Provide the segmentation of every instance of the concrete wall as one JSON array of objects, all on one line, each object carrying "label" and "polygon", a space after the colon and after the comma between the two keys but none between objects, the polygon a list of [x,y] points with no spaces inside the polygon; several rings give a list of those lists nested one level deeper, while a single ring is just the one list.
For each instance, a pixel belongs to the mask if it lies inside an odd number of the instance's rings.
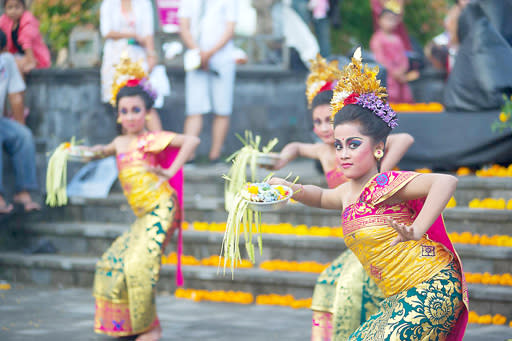
[{"label": "concrete wall", "polygon": [[[36,138],[45,142],[48,149],[52,149],[61,142],[75,136],[91,144],[108,142],[116,135],[114,115],[111,108],[100,101],[99,69],[75,69],[73,70],[39,70],[31,74],[27,80],[28,86],[26,101],[31,110],[28,122]],[[223,153],[228,154],[238,149],[241,145],[234,134],[249,129],[255,133],[262,135],[263,141],[276,137],[283,143],[297,139],[308,141],[311,137],[310,126],[304,95],[304,86],[305,74],[295,74],[291,72],[253,72],[245,71],[237,75],[234,109],[231,121],[231,127]],[[165,129],[182,132],[185,117],[184,78],[183,70],[169,69],[168,73],[172,86],[172,95],[166,98],[165,105],[160,114]],[[207,114],[199,154],[206,155],[210,141],[210,129],[211,115]]]},{"label": "concrete wall", "polygon": [[[47,155],[60,143],[74,137],[84,140],[86,144],[109,143],[116,135],[115,115],[109,105],[100,102],[100,78],[99,69],[66,69],[33,70],[27,79],[26,105],[31,109],[27,122],[35,136],[38,153],[37,165],[40,184],[44,185]],[[280,141],[275,150],[279,150],[289,141],[313,141],[311,118],[308,112],[304,95],[306,74],[302,72],[286,71],[243,70],[238,72],[235,89],[234,111],[231,120],[231,128],[227,137],[223,154],[227,156],[242,146],[234,133],[242,134],[247,129],[261,136],[264,144],[276,136]],[[168,75],[171,81],[172,95],[166,98],[165,107],[159,111],[165,129],[182,132],[185,117],[184,112],[185,103],[184,92],[184,72],[180,69],[168,68]],[[425,72],[423,78],[411,85],[417,101],[440,101],[443,83],[442,76],[434,72]],[[199,156],[206,157],[210,144],[211,115],[206,115],[201,144],[198,151]],[[7,158],[4,155],[4,183],[8,184],[14,180]],[[71,175],[80,165],[72,162],[70,171]]]}]

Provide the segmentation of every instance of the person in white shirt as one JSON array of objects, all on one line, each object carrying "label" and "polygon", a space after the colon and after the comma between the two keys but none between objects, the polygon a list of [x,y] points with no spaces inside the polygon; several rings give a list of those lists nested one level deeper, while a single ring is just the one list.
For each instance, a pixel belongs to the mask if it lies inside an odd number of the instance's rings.
[{"label": "person in white shirt", "polygon": [[202,115],[209,113],[215,114],[212,126],[212,141],[209,156],[210,162],[217,162],[220,157],[224,140],[229,128],[229,119],[232,112],[235,75],[235,66],[233,38],[237,19],[237,0],[187,0],[180,3],[179,15],[180,23],[180,32],[183,42],[189,50],[198,50],[201,58],[201,66],[197,69],[186,72],[185,84],[186,88],[186,117],[184,129],[184,134],[199,136],[202,129]]}]

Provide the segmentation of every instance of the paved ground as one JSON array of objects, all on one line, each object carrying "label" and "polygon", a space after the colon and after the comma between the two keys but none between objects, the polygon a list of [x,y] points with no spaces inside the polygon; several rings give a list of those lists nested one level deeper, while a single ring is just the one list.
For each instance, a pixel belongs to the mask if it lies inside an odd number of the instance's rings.
[{"label": "paved ground", "polygon": [[[159,295],[157,299],[159,316],[164,330],[163,340],[181,340],[221,341],[242,340],[246,341],[297,340],[310,340],[310,311],[306,309],[297,310],[289,308],[252,305],[247,306],[204,302],[198,303],[186,300],[180,300],[168,295]],[[97,336],[92,332],[94,303],[89,289],[47,289],[19,286],[8,291],[0,291],[0,340],[6,341],[45,340],[63,341],[102,340],[110,340],[108,338]],[[500,341],[512,339],[512,328],[504,327],[470,325],[464,341]]]}]

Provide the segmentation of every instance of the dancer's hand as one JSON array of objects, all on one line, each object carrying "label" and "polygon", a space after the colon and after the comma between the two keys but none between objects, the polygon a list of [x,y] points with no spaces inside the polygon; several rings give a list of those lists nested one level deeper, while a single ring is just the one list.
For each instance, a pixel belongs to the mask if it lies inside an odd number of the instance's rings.
[{"label": "dancer's hand", "polygon": [[415,230],[414,225],[410,225],[408,226],[402,223],[400,223],[393,219],[388,216],[387,221],[390,225],[392,227],[397,231],[398,235],[391,243],[390,246],[394,246],[401,242],[405,242],[411,240],[419,240],[422,236],[418,234]]},{"label": "dancer's hand", "polygon": [[284,185],[290,187],[291,187],[291,183],[290,183],[284,179],[275,177],[272,177],[272,178],[268,180],[268,184],[273,185]]},{"label": "dancer's hand", "polygon": [[146,168],[148,171],[153,173],[162,178],[168,179],[172,177],[175,174],[169,174],[168,169],[165,169],[163,168],[159,165],[147,165]]}]

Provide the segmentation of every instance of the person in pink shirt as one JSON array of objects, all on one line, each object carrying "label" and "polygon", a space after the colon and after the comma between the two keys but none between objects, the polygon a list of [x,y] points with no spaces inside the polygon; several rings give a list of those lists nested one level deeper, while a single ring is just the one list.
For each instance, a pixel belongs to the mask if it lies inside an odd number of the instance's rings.
[{"label": "person in pink shirt", "polygon": [[399,36],[395,33],[395,29],[399,22],[399,18],[397,14],[385,8],[381,13],[378,20],[379,29],[373,35],[370,41],[370,48],[374,55],[377,62],[385,67],[387,72],[387,79],[386,79],[389,98],[389,101],[393,103],[412,103],[414,100],[408,82],[419,77],[418,71],[413,71],[409,72],[409,61],[406,54],[407,50]]},{"label": "person in pink shirt", "polygon": [[47,68],[51,66],[51,59],[49,50],[44,42],[39,29],[39,21],[28,11],[24,0],[3,0],[4,13],[0,18],[0,28],[7,34],[7,48],[9,53],[15,54],[18,67],[22,74],[26,74],[35,68]]},{"label": "person in pink shirt", "polygon": [[[398,5],[398,9],[400,12],[397,25],[394,29],[394,33],[398,35],[402,41],[407,51],[412,51],[413,49],[408,33],[403,20],[404,0],[394,0],[394,4]],[[393,1],[387,0],[370,0],[370,4],[372,12],[372,19],[374,27],[374,31],[378,31],[379,27],[379,19],[380,15],[385,8],[388,3]]]}]

